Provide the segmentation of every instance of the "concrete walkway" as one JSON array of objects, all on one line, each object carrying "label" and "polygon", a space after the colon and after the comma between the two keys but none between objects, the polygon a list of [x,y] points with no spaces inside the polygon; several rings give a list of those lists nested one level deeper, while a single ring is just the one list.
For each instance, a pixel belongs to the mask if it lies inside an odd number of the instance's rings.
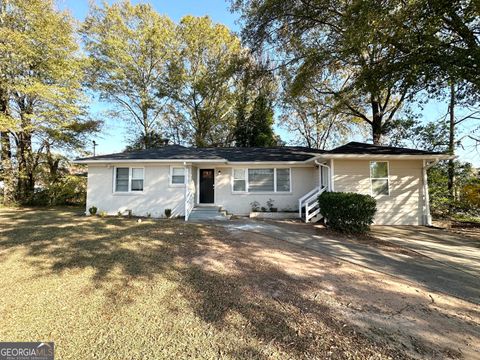
[{"label": "concrete walkway", "polygon": [[[403,254],[394,249],[383,250],[374,245],[358,243],[351,240],[341,240],[323,235],[311,225],[299,223],[283,223],[271,221],[263,221],[247,219],[239,219],[224,223],[218,223],[231,231],[250,231],[292,243],[331,256],[417,283],[432,290],[446,293],[480,305],[480,272],[478,261],[480,254],[480,249],[473,240],[456,252],[455,249],[459,243],[463,244],[463,238],[449,236],[443,232],[432,236],[427,232],[433,229],[409,227],[380,227],[372,232],[378,237],[413,250],[409,255]],[[442,235],[447,235],[444,240]]]}]

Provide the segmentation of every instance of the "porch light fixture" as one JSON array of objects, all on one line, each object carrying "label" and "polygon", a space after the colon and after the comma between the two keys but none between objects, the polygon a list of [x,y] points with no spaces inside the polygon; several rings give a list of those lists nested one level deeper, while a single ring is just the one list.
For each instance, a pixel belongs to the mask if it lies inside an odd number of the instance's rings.
[{"label": "porch light fixture", "polygon": [[218,170],[217,174],[220,176],[222,174],[221,170]]}]

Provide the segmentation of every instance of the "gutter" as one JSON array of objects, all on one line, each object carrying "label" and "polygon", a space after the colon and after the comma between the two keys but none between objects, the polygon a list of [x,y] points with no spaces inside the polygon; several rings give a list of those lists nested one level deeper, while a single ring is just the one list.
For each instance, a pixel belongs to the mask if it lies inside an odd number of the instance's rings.
[{"label": "gutter", "polygon": [[427,170],[429,169],[438,163],[440,159],[435,159],[429,162],[427,160],[423,160],[422,175],[423,188],[424,200],[424,205],[423,224],[427,226],[432,226],[432,220],[430,211],[430,207],[429,190],[428,185]]},{"label": "gutter", "polygon": [[456,156],[452,155],[443,154],[433,155],[434,154],[416,155],[402,154],[398,155],[390,154],[391,155],[377,154],[326,154],[315,157],[318,159],[391,159],[414,160],[422,160],[426,159],[439,160],[448,160],[456,158]]}]

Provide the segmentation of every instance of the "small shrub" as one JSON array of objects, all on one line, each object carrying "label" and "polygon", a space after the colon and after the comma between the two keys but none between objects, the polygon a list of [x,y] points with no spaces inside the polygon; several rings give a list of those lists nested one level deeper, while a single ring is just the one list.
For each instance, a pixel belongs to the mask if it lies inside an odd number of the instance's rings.
[{"label": "small shrub", "polygon": [[259,209],[263,212],[266,212],[267,210],[267,208],[265,207],[261,207],[261,209]]},{"label": "small shrub", "polygon": [[151,216],[152,216],[150,212],[147,212],[146,215],[147,218],[151,218]]},{"label": "small shrub", "polygon": [[118,211],[117,214],[118,217],[122,217],[122,212],[120,211]]},{"label": "small shrub", "polygon": [[132,218],[133,214],[133,211],[129,209],[128,211],[127,209],[128,218]]},{"label": "small shrub", "polygon": [[92,215],[96,215],[98,209],[96,208],[98,207],[93,206],[88,209],[88,210],[90,214],[90,215],[94,216]]},{"label": "small shrub", "polygon": [[327,225],[333,229],[341,232],[350,233],[362,233],[368,231],[370,226],[373,222],[376,211],[376,201],[372,196],[353,193],[331,192],[325,192],[320,195],[318,199],[321,213],[327,220]]},{"label": "small shrub", "polygon": [[165,216],[168,218],[170,218],[172,213],[172,210],[167,208],[167,209],[164,210]]},{"label": "small shrub", "polygon": [[252,213],[253,212],[258,212],[260,208],[260,203],[256,201],[254,201],[250,203]]},{"label": "small shrub", "polygon": [[274,200],[270,198],[269,198],[267,202],[266,201],[267,208],[271,211],[274,205]]},{"label": "small shrub", "polygon": [[108,214],[106,211],[102,210],[101,212],[100,210],[99,216],[103,218],[107,216]]}]

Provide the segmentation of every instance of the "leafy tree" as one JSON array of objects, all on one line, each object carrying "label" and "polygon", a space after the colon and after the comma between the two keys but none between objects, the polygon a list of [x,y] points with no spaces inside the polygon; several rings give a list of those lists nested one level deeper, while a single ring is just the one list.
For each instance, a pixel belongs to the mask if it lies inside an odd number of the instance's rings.
[{"label": "leafy tree", "polygon": [[271,102],[266,94],[259,94],[254,101],[251,113],[248,117],[240,118],[237,121],[235,136],[235,145],[242,147],[267,147],[277,145],[277,139],[274,133],[273,128],[274,121],[273,118],[273,110]]},{"label": "leafy tree", "polygon": [[480,61],[480,7],[478,1],[472,0],[453,1],[449,0],[420,0],[407,2],[400,0],[389,1],[394,11],[390,12],[388,17],[381,17],[377,23],[380,41],[396,47],[402,55],[383,70],[379,69],[386,77],[409,66],[413,66],[417,68],[425,83],[438,86],[443,89],[447,80],[456,83],[467,83],[471,96],[477,96],[480,88],[480,69],[478,65]]},{"label": "leafy tree", "polygon": [[474,171],[471,164],[456,161],[455,168],[454,166],[456,183],[455,190],[456,193],[454,197],[451,196],[448,186],[449,178],[449,167],[448,162],[442,162],[429,170],[428,177],[429,188],[431,203],[432,214],[437,217],[443,217],[450,216],[454,214],[463,214],[467,215],[480,216],[480,208],[478,205],[478,193],[474,194],[480,189],[480,181]]},{"label": "leafy tree", "polygon": [[201,17],[187,16],[182,18],[176,30],[177,38],[180,44],[171,68],[169,79],[169,91],[173,103],[169,107],[170,112],[168,122],[170,126],[169,132],[184,135],[183,141],[200,147],[207,146],[217,146],[230,144],[233,140],[233,130],[235,122],[235,77],[244,51],[241,46],[240,41],[228,28],[223,25],[213,23],[209,17]]},{"label": "leafy tree", "polygon": [[151,132],[148,136],[147,142],[145,140],[145,136],[141,135],[131,141],[129,145],[126,147],[125,151],[136,151],[141,150],[146,148],[144,144],[148,144],[148,148],[151,149],[158,148],[164,146],[168,143],[168,140],[163,137],[161,133],[155,132]]},{"label": "leafy tree", "polygon": [[157,13],[150,5],[144,4],[132,5],[128,0],[111,5],[104,3],[102,8],[93,7],[85,22],[82,32],[86,49],[90,58],[90,84],[92,88],[100,93],[101,99],[110,102],[115,105],[115,113],[125,119],[132,127],[135,134],[143,137],[144,148],[148,148],[152,134],[161,128],[159,121],[165,108],[165,103],[168,99],[166,91],[167,87],[166,81],[168,70],[177,49],[175,25],[170,19]]},{"label": "leafy tree", "polygon": [[[0,38],[0,92],[2,99],[0,126],[2,133],[2,152],[8,153],[6,158],[9,163],[4,170],[13,173],[13,181],[9,180],[7,186],[16,185],[15,197],[19,202],[28,203],[32,201],[38,174],[46,149],[73,149],[80,146],[87,135],[98,128],[98,122],[89,120],[86,114],[81,84],[83,75],[83,59],[80,55],[72,19],[65,13],[56,11],[53,2],[49,0],[34,0],[30,1],[11,0],[2,3]],[[11,189],[7,189],[9,194],[11,198]]]},{"label": "leafy tree", "polygon": [[247,147],[265,147],[277,145],[278,141],[273,129],[274,121],[274,114],[273,105],[275,98],[275,79],[270,71],[268,71],[266,64],[262,64],[259,60],[249,57],[243,65],[237,87],[235,138],[235,142],[236,146]]},{"label": "leafy tree", "polygon": [[334,104],[335,102],[331,95],[320,93],[314,88],[305,87],[298,91],[292,91],[293,78],[291,74],[286,70],[282,72],[283,84],[282,103],[281,109],[282,111],[280,125],[295,136],[294,142],[303,145],[313,148],[323,149],[339,145],[344,142],[352,132],[354,127],[360,128],[362,131],[364,127],[362,121],[353,121],[347,116],[336,111]]},{"label": "leafy tree", "polygon": [[252,46],[258,48],[259,44],[271,44],[283,60],[283,65],[291,69],[295,74],[294,92],[309,88],[331,97],[336,113],[364,122],[370,126],[373,142],[378,144],[391,128],[392,123],[407,99],[415,94],[414,83],[416,67],[404,68],[400,76],[385,77],[378,69],[388,66],[399,58],[400,52],[392,45],[382,41],[378,36],[377,23],[381,24],[388,19],[390,11],[395,11],[394,7],[387,2],[370,1],[350,2],[324,0],[314,1],[284,1],[278,0],[266,1],[235,0],[232,7],[242,12],[245,25],[243,34]]}]

